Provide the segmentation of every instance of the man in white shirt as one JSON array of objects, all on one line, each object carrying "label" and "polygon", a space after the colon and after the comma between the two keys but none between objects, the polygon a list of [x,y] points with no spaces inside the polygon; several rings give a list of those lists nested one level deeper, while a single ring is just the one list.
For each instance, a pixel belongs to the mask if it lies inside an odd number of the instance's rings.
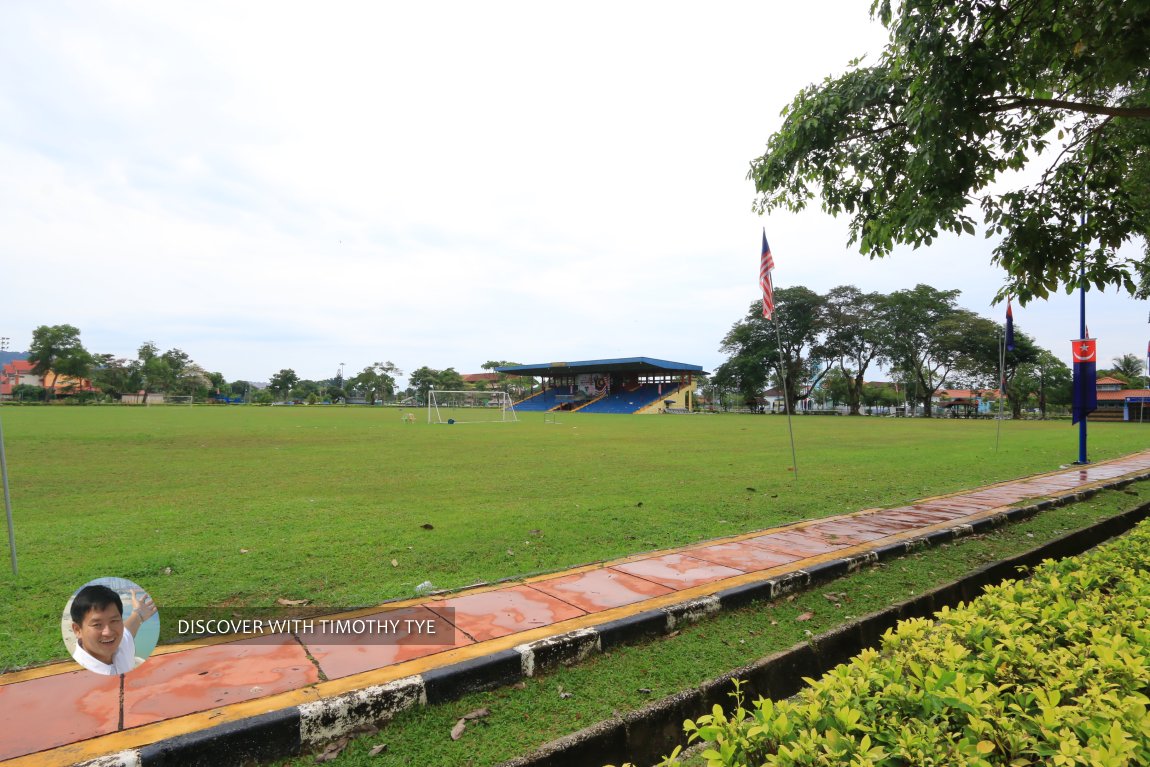
[{"label": "man in white shirt", "polygon": [[70,610],[72,628],[78,642],[72,656],[79,664],[96,673],[107,675],[118,675],[132,670],[136,666],[134,638],[141,624],[156,613],[155,605],[146,595],[142,601],[132,591],[133,612],[127,620],[123,620],[123,604],[119,595],[107,586],[95,584],[84,587],[75,595]]}]

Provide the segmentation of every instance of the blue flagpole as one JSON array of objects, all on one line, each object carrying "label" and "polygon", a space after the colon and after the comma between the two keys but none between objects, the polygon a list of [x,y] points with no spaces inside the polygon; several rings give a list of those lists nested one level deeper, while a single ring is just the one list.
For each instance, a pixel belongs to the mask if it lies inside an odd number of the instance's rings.
[{"label": "blue flagpole", "polygon": [[[1080,331],[1079,338],[1086,339],[1086,314],[1085,267],[1085,251],[1080,268]],[[1083,465],[1088,464],[1087,453],[1087,415],[1083,411],[1079,423],[1079,457],[1077,463]],[[1081,386],[1093,386],[1094,382],[1079,381]],[[1083,215],[1082,222],[1085,227],[1085,215]]]}]

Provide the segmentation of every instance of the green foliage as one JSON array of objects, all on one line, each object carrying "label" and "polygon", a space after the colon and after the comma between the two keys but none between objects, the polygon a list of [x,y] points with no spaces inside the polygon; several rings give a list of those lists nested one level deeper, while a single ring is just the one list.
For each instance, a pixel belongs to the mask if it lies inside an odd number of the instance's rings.
[{"label": "green foliage", "polygon": [[1018,393],[1026,393],[1040,410],[1041,415],[1045,418],[1049,405],[1063,406],[1071,404],[1071,395],[1072,374],[1069,367],[1047,350],[1039,350],[1035,358],[1032,362],[1020,366],[1014,381]]},{"label": "green foliage", "polygon": [[703,755],[709,767],[750,764],[795,767],[802,765],[966,765],[973,767],[1044,765],[1131,765],[1150,762],[1150,526],[1144,521],[1134,532],[1087,555],[1041,565],[1029,581],[1006,581],[970,604],[940,611],[935,620],[913,619],[884,635],[881,650],[869,649],[815,681],[794,699],[778,702],[759,699],[748,712],[736,684],[734,713],[729,716],[719,707],[684,726],[692,741],[701,739],[712,745]]},{"label": "green foliage", "polygon": [[267,389],[276,395],[283,399],[288,397],[292,388],[300,381],[299,376],[291,369],[282,369],[271,377]]},{"label": "green foliage", "polygon": [[887,298],[885,319],[890,329],[888,335],[890,342],[885,353],[886,359],[908,376],[928,418],[931,413],[931,399],[951,371],[959,368],[964,359],[968,329],[977,321],[977,316],[957,306],[956,301],[959,290],[941,291],[927,285],[920,284],[913,289],[897,291]]},{"label": "green foliage", "polygon": [[1110,370],[1111,374],[1124,380],[1129,384],[1136,386],[1140,386],[1144,380],[1143,375],[1144,364],[1142,359],[1133,354],[1127,353],[1112,360],[1114,367]]},{"label": "green foliage", "polygon": [[410,386],[419,402],[426,403],[429,391],[433,388],[440,390],[462,390],[466,388],[461,375],[454,368],[450,367],[444,370],[438,370],[423,366],[414,371],[409,378]]},{"label": "green foliage", "polygon": [[823,354],[830,360],[836,360],[846,392],[845,400],[849,406],[851,415],[859,415],[859,407],[864,395],[865,374],[871,363],[881,357],[882,351],[891,344],[890,325],[882,321],[886,297],[876,293],[864,294],[853,286],[840,286],[829,291],[825,298],[826,333]]},{"label": "green foliage", "polygon": [[770,321],[762,317],[762,304],[757,301],[752,303],[745,318],[733,326],[723,340],[720,349],[732,358],[716,371],[716,378],[733,384],[749,402],[758,396],[773,374],[773,384],[781,387],[785,376],[788,409],[793,410],[797,401],[808,396],[824,373],[815,363],[822,350],[818,343],[826,323],[823,297],[803,285],[775,290],[776,311]]},{"label": "green foliage", "polygon": [[33,364],[32,371],[41,378],[53,373],[54,379],[47,381],[49,396],[54,393],[56,380],[63,376],[79,381],[90,377],[95,358],[83,346],[80,340],[80,330],[70,325],[57,325],[55,326],[39,326],[33,332],[32,340],[29,347],[29,357]]},{"label": "green foliage", "polygon": [[396,382],[394,377],[403,375],[402,371],[392,362],[377,362],[367,367],[358,375],[348,381],[348,387],[363,392],[369,404],[374,405],[378,399],[390,398],[394,395]]},{"label": "green foliage", "polygon": [[[896,244],[929,245],[943,232],[975,234],[972,206],[980,204],[987,236],[1002,236],[993,256],[1010,274],[1003,292],[1017,295],[1022,303],[1079,283],[1078,268],[1085,246],[1086,284],[1099,288],[1110,286],[1150,294],[1150,152],[1150,3],[1145,0],[986,0],[976,3],[906,0],[893,9],[889,0],[877,0],[871,10],[890,31],[890,42],[872,66],[853,61],[846,73],[803,89],[784,111],[784,126],[769,139],[767,153],[753,161],[750,176],[760,194],[758,209],[803,209],[818,192],[826,212],[850,216],[850,241],[871,257],[888,255]],[[1117,252],[1122,243],[1141,239],[1147,255],[1140,261],[1126,260]],[[1046,168],[1029,186],[1015,172],[1036,161]]]}]

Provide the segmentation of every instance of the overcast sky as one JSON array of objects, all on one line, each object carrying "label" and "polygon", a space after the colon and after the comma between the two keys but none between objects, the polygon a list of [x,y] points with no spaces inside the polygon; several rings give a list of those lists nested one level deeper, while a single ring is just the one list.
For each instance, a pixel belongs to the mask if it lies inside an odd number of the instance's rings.
[{"label": "overcast sky", "polygon": [[[961,305],[1001,322],[1005,307],[990,305],[1004,275],[988,261],[992,243],[979,237],[945,238],[933,247],[873,263],[846,245],[846,222],[819,213],[755,215],[747,167],[781,123],[779,112],[801,87],[842,71],[852,57],[880,51],[886,32],[867,17],[868,2],[731,2],[523,3],[63,2],[0,3],[0,333],[14,350],[25,350],[38,324],[75,324],[88,350],[132,357],[143,341],[182,349],[203,366],[228,378],[264,381],[283,367],[315,380],[389,359],[407,373],[422,365],[474,373],[491,358],[526,363],[642,355],[716,368],[721,338],[755,298],[761,228],[771,240],[778,287],[801,284],[821,292],[842,283],[885,293],[923,283],[962,290]],[[1087,319],[1103,365],[1123,352],[1145,355],[1148,305],[1114,294],[1089,294]],[[1069,339],[1077,337],[1077,298],[1063,296],[1015,310],[1017,326],[1069,362]]]}]

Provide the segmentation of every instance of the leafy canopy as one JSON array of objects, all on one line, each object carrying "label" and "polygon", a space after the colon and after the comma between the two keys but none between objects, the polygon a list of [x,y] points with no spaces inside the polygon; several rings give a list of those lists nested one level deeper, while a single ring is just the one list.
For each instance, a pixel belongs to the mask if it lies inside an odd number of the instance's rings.
[{"label": "leafy canopy", "polygon": [[[945,0],[905,0],[893,11],[890,0],[876,0],[871,10],[891,33],[889,43],[873,66],[855,60],[845,74],[803,89],[784,111],[784,126],[769,139],[766,154],[752,161],[750,175],[759,194],[755,208],[801,210],[819,192],[826,212],[850,215],[850,242],[871,258],[888,255],[896,244],[929,245],[942,232],[975,234],[974,205],[980,206],[987,237],[1002,236],[992,258],[1009,273],[1002,292],[1017,295],[1022,303],[1079,285],[1078,265],[1084,261],[1088,286],[1116,286],[1146,298],[1150,290],[1150,0],[978,0],[956,3]],[[1120,245],[1141,240],[1145,253],[1140,260],[1120,256]],[[1013,173],[1034,164],[1040,166],[1036,177]]]}]

